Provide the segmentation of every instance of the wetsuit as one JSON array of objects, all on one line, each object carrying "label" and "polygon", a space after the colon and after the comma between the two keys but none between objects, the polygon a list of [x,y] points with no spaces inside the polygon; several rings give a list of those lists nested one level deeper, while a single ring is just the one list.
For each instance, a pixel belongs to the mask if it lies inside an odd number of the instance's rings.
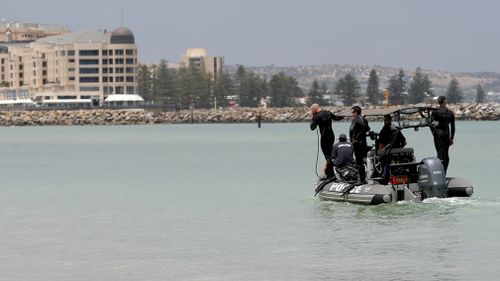
[{"label": "wetsuit", "polygon": [[[381,163],[384,168],[383,173],[384,178],[389,175],[389,165],[391,161],[390,155],[388,155],[389,149],[396,148],[403,148],[406,144],[406,139],[400,131],[392,124],[386,124],[379,133],[379,137],[378,144],[381,144],[385,147],[379,152],[380,158]],[[388,146],[392,144],[392,148]]]},{"label": "wetsuit", "polygon": [[332,157],[332,162],[335,167],[339,167],[340,168],[344,166],[349,164],[354,163],[352,146],[349,142],[345,141],[340,141],[333,146]]},{"label": "wetsuit", "polygon": [[392,124],[388,124],[390,125],[384,125],[380,132],[379,133],[379,144],[381,144],[385,147],[390,144],[392,144],[394,137],[396,138],[394,145],[392,148],[401,148],[405,146],[406,144],[406,139],[401,132],[397,130],[395,126]]},{"label": "wetsuit", "polygon": [[344,118],[341,116],[337,116],[331,112],[322,110],[314,115],[313,116],[310,126],[311,130],[315,130],[318,126],[320,131],[321,137],[321,148],[327,162],[325,175],[329,178],[333,176],[333,168],[331,160],[332,147],[335,139],[335,136],[332,127],[332,120],[340,120]]},{"label": "wetsuit", "polygon": [[366,158],[367,151],[367,147],[366,134],[370,129],[370,128],[366,119],[359,115],[352,120],[350,128],[350,137],[355,157],[356,169],[357,167],[360,177],[360,181],[365,181],[365,169],[363,159]]},{"label": "wetsuit", "polygon": [[[443,165],[446,173],[449,163],[449,149],[451,142],[454,138],[455,132],[455,120],[454,113],[446,107],[440,107],[433,111],[431,115],[431,119],[432,123],[437,122],[437,125],[434,127],[435,131],[433,134],[434,138],[434,142],[437,153],[438,158],[443,161]],[[451,126],[451,132],[449,131]]]}]

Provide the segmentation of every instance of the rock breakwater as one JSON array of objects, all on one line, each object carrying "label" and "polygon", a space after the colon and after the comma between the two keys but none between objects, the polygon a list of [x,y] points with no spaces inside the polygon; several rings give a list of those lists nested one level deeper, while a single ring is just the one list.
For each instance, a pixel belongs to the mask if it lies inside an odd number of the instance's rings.
[{"label": "rock breakwater", "polygon": [[[268,108],[264,109],[250,108],[242,108],[223,110],[202,110],[171,112],[157,112],[144,109],[103,109],[38,111],[40,110],[0,111],[0,126],[26,126],[81,125],[126,125],[159,124],[206,123],[249,123],[256,122],[259,110],[262,117],[262,122],[271,123],[302,122],[309,122],[311,118],[309,107],[298,107],[296,108]],[[494,103],[486,103],[484,104],[464,104],[450,105],[449,108],[454,111],[457,120],[500,120],[500,104]],[[349,113],[350,107],[324,107],[324,109],[330,110],[338,114]],[[371,106],[363,109],[371,109],[384,108]],[[371,118],[379,122],[380,118]]]}]

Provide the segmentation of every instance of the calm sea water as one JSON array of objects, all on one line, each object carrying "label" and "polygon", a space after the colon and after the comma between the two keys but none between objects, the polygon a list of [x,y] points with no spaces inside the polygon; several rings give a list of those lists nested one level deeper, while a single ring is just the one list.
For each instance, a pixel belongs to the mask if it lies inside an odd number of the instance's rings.
[{"label": "calm sea water", "polygon": [[[498,280],[500,259],[500,186],[498,182],[500,122],[458,122],[456,143],[451,149],[451,162],[448,173],[466,178],[475,184],[475,193],[472,198],[432,200],[419,204],[414,203],[378,206],[365,206],[321,201],[314,197],[317,136],[306,124],[264,124],[260,130],[255,124],[83,127],[26,127],[0,128],[0,230],[0,280],[309,280]],[[410,146],[414,147],[418,158],[436,155],[428,129],[417,132],[405,132]],[[334,124],[336,135],[347,132],[349,123]],[[374,122],[372,129],[379,130],[383,124]]]}]

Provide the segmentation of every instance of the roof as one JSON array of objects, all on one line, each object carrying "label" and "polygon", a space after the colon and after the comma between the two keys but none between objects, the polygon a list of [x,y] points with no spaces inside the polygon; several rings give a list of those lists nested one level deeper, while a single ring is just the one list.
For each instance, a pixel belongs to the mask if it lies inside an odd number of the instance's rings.
[{"label": "roof", "polygon": [[15,104],[34,104],[34,102],[30,99],[18,99],[14,100],[0,100],[0,104],[2,105]]},{"label": "roof", "polygon": [[111,34],[111,38],[110,40],[111,44],[134,44],[135,40],[134,35],[131,30],[127,28],[122,26],[114,30]]},{"label": "roof", "polygon": [[16,21],[11,21],[3,19],[1,20],[0,21],[0,29],[4,30],[5,29],[18,30],[16,29],[35,30],[39,30],[47,32],[57,32],[62,33],[69,32],[69,30],[67,26],[56,24],[44,24],[32,23]]},{"label": "roof", "polygon": [[144,100],[143,98],[138,95],[128,94],[111,94],[113,95],[109,95],[105,100],[105,102],[109,102],[128,101],[132,101],[143,102]]},{"label": "roof", "polygon": [[89,30],[87,31],[82,31],[69,33],[61,35],[51,36],[39,39],[35,41],[35,44],[39,43],[42,44],[47,44],[62,45],[71,44],[79,42],[92,43],[92,42],[101,43],[110,43],[110,36],[103,31],[97,30]]}]

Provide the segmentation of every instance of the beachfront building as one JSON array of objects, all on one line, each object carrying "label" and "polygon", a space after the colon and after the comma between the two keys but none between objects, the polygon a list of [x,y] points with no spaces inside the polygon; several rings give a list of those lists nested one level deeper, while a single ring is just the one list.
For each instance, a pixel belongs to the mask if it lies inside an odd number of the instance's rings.
[{"label": "beachfront building", "polygon": [[137,69],[137,47],[133,33],[125,27],[120,27],[112,32],[97,30],[83,31],[42,38],[26,45],[17,45],[0,48],[0,83],[7,87],[0,88],[0,99],[10,99],[28,96],[41,105],[68,105],[93,106],[104,105],[108,96],[117,95],[111,99],[114,105],[121,104],[130,104],[144,101],[138,94]]},{"label": "beachfront building", "polygon": [[3,19],[0,22],[0,43],[13,43],[32,42],[38,39],[46,37],[64,34],[69,32],[69,30],[66,26],[49,24],[28,23],[16,21],[11,21]]},{"label": "beachfront building", "polygon": [[212,79],[216,80],[218,76],[222,71],[223,67],[223,57],[219,57],[209,56],[207,50],[202,48],[189,48],[183,56],[181,60],[181,65],[188,67],[192,67],[199,70],[203,71],[207,74],[211,75]]}]

